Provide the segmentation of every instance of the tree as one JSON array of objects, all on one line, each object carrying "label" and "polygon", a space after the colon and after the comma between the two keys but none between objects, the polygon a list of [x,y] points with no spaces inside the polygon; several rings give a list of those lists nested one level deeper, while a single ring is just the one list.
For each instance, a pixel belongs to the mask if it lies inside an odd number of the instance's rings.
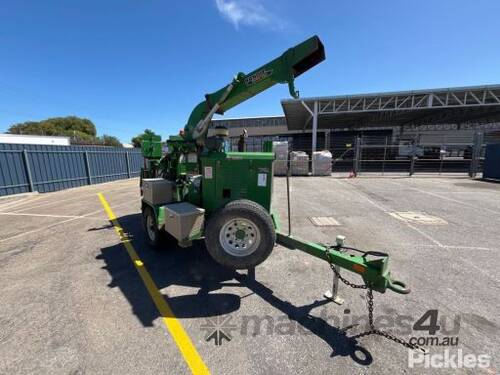
[{"label": "tree", "polygon": [[14,134],[48,135],[59,136],[79,137],[85,139],[96,137],[96,128],[91,120],[74,116],[68,116],[66,117],[59,117],[51,118],[37,122],[31,121],[12,125],[8,130],[9,133]]},{"label": "tree", "polygon": [[74,116],[68,116],[66,117],[60,117],[50,118],[40,121],[29,121],[12,125],[8,130],[8,133],[15,134],[58,136],[66,136],[71,138],[71,144],[104,145],[118,147],[122,147],[121,143],[116,137],[108,135],[97,137],[96,127],[91,120]]},{"label": "tree", "polygon": [[136,136],[131,139],[131,143],[132,143],[134,147],[138,148],[142,147],[141,146],[142,141],[145,136],[158,135],[153,132],[153,131],[149,129],[145,129],[143,133]]},{"label": "tree", "polygon": [[101,141],[103,145],[108,146],[119,147],[123,147],[121,142],[116,137],[108,135],[104,135],[99,138]]}]

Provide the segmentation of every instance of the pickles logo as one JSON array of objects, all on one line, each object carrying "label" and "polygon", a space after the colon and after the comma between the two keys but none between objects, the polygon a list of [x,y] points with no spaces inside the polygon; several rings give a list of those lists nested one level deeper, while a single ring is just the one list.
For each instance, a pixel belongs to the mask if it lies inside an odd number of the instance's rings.
[{"label": "pickles logo", "polygon": [[272,75],[273,71],[273,69],[263,69],[245,78],[245,82],[246,86],[250,86],[259,82],[266,78],[267,78]]},{"label": "pickles logo", "polygon": [[210,318],[206,318],[204,324],[202,324],[200,328],[206,333],[205,338],[206,342],[213,341],[216,346],[221,346],[224,340],[228,341],[228,342],[232,340],[231,332],[236,329],[238,329],[236,325],[231,323],[232,316],[228,316],[224,317],[217,316]]},{"label": "pickles logo", "polygon": [[434,354],[425,355],[421,353],[417,353],[411,350],[408,351],[408,364],[409,368],[414,368],[418,367],[425,368],[442,368],[449,369],[470,368],[468,369],[477,368],[489,369],[491,365],[491,357],[487,354],[481,354],[477,355],[472,353],[466,354],[463,353],[462,349],[458,349],[456,354],[447,348],[442,355],[438,353]]}]

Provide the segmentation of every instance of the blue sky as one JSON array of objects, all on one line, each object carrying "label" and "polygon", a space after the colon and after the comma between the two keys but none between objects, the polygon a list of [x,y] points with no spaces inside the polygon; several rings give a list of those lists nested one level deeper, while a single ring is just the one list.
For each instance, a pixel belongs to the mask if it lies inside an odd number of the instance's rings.
[{"label": "blue sky", "polygon": [[[100,132],[117,136],[125,142],[145,128],[150,128],[166,137],[183,127],[193,107],[202,100],[205,93],[214,91],[227,84],[238,71],[248,72],[280,54],[287,48],[317,33],[324,42],[327,60],[298,79],[295,84],[303,97],[500,83],[500,1],[496,0],[414,0],[373,1],[211,0],[185,1],[163,0],[12,0],[2,2],[0,12],[0,131],[4,131],[13,123],[56,116],[76,115],[92,119]],[[288,97],[287,86],[276,86],[226,113],[226,117],[273,115],[282,114],[280,99]]]}]

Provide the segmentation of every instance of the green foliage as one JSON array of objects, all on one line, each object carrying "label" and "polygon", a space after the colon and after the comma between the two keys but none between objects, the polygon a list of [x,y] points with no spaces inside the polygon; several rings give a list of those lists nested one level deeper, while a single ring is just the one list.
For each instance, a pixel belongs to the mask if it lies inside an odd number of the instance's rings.
[{"label": "green foliage", "polygon": [[76,134],[83,135],[81,136],[87,135],[92,137],[96,137],[96,127],[89,119],[81,118],[74,116],[70,116],[66,117],[59,117],[51,118],[37,122],[31,121],[26,122],[13,125],[8,129],[8,133],[15,134],[49,135],[58,136],[68,136],[72,137]]},{"label": "green foliage", "polygon": [[158,135],[149,129],[145,129],[143,133],[136,136],[131,139],[131,143],[132,143],[134,147],[139,148],[141,147],[142,140],[145,136],[156,135]]},{"label": "green foliage", "polygon": [[122,147],[121,143],[116,137],[108,135],[97,137],[96,127],[91,120],[74,116],[69,116],[65,117],[59,117],[51,118],[37,122],[33,121],[29,121],[12,125],[8,130],[8,133],[15,134],[37,135],[56,136],[66,136],[71,138],[71,143],[74,144],[102,145],[118,147]]},{"label": "green foliage", "polygon": [[122,147],[122,145],[121,143],[116,137],[108,135],[104,135],[101,137],[99,137],[103,145],[108,146],[118,147]]}]

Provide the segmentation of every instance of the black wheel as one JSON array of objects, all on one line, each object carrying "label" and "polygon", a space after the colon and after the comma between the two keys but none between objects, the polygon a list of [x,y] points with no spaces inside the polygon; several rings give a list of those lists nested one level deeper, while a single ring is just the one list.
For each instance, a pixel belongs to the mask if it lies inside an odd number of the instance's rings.
[{"label": "black wheel", "polygon": [[235,269],[245,269],[255,267],[266,259],[270,254],[275,244],[276,236],[273,223],[270,215],[263,207],[256,203],[248,200],[237,200],[229,203],[212,215],[208,222],[205,232],[205,243],[208,251],[215,261],[227,267]]},{"label": "black wheel", "polygon": [[146,236],[147,241],[150,246],[155,247],[159,246],[161,234],[156,222],[156,217],[152,208],[148,206],[146,206],[143,211],[143,226]]}]

